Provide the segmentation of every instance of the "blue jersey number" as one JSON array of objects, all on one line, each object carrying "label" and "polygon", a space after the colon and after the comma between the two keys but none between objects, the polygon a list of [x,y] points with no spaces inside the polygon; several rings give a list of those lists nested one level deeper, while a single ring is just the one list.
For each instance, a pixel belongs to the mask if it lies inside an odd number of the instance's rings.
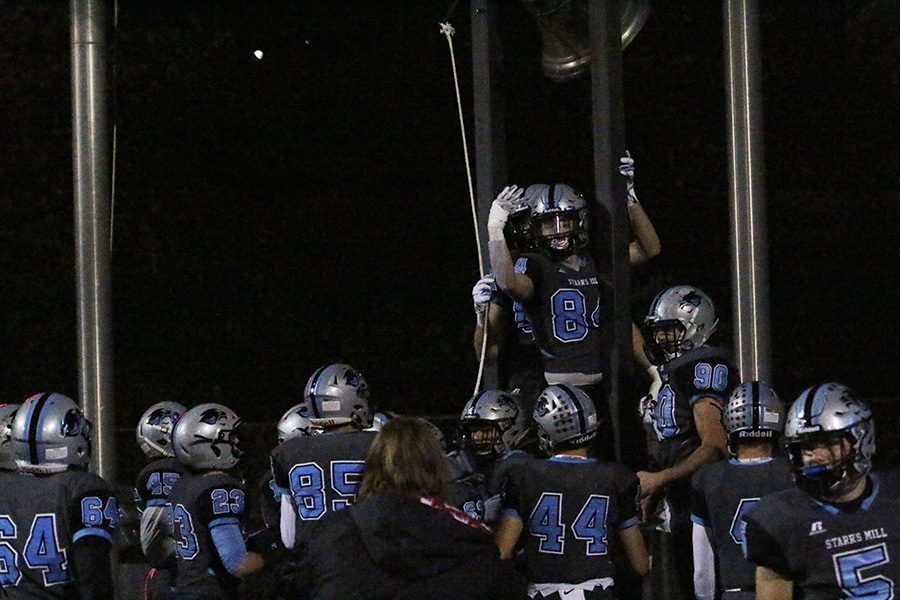
[{"label": "blue jersey number", "polygon": [[190,514],[182,504],[178,504],[173,507],[173,519],[176,542],[176,550],[181,558],[187,560],[191,560],[196,557],[199,551],[198,542]]},{"label": "blue jersey number", "polygon": [[[303,463],[293,467],[289,474],[289,480],[291,492],[297,506],[299,517],[303,520],[317,520],[327,512],[324,476],[324,470],[316,463]],[[353,501],[359,489],[364,465],[364,461],[331,461],[330,468],[331,488],[341,497],[332,501],[331,510],[341,510]]]},{"label": "blue jersey number", "polygon": [[863,571],[885,564],[890,561],[885,543],[872,546],[832,556],[842,590],[852,599],[861,598],[876,600],[889,600],[894,598],[895,582],[882,575],[863,576]]},{"label": "blue jersey number", "polygon": [[746,525],[742,518],[755,507],[760,498],[743,498],[740,502],[733,517],[729,532],[731,537],[735,543],[741,545],[744,541]]},{"label": "blue jersey number", "polygon": [[[23,555],[25,564],[28,568],[41,571],[45,587],[62,583],[69,580],[65,550],[59,547],[55,514],[39,514],[34,517],[29,536],[26,542]],[[21,581],[22,575],[19,564],[19,555],[7,540],[17,539],[17,526],[8,515],[0,515],[0,584],[4,587],[14,587]]]},{"label": "blue jersey number", "polygon": [[43,578],[45,587],[67,581],[69,578],[65,550],[59,548],[55,514],[40,514],[35,516],[30,534],[25,547],[24,555],[26,564],[29,568],[42,571]]},{"label": "blue jersey number", "polygon": [[118,507],[116,499],[111,497],[106,501],[105,505],[101,498],[95,496],[83,498],[81,502],[81,512],[83,525],[87,527],[102,527],[105,521],[109,527],[116,527],[118,524]]},{"label": "blue jersey number", "polygon": [[529,318],[523,304],[514,300],[513,305],[514,320],[518,329],[520,329],[523,333],[531,335],[532,331],[532,326]]},{"label": "blue jersey number", "polygon": [[7,540],[16,539],[17,535],[17,529],[15,524],[9,516],[5,515],[0,515],[0,587],[11,587],[17,585],[21,579],[22,575],[18,565],[18,553]]},{"label": "blue jersey number", "polygon": [[713,367],[707,363],[696,363],[694,371],[694,385],[697,390],[705,390],[712,389],[720,392],[725,390],[728,385],[729,368],[723,364],[717,364]]},{"label": "blue jersey number", "polygon": [[229,514],[241,515],[244,511],[245,499],[245,495],[244,491],[237,489],[226,490],[221,488],[212,490],[211,494],[213,513],[216,515]]},{"label": "blue jersey number", "polygon": [[[566,527],[562,520],[561,511],[563,496],[557,493],[544,493],[537,502],[528,522],[529,532],[540,539],[538,548],[541,553],[562,554],[565,546]],[[584,504],[571,527],[575,539],[585,541],[585,555],[605,555],[607,551],[607,523],[609,500],[608,496],[591,495]]]},{"label": "blue jersey number", "polygon": [[675,394],[670,386],[667,384],[658,391],[657,400],[652,413],[655,428],[662,439],[673,437],[680,431],[675,418]]},{"label": "blue jersey number", "polygon": [[565,288],[557,291],[551,298],[551,306],[554,337],[565,343],[577,342],[584,339],[587,335],[588,330],[585,297],[579,290]]},{"label": "blue jersey number", "polygon": [[168,497],[171,491],[171,489],[181,476],[177,473],[167,472],[152,472],[148,478],[146,486],[148,491],[151,495],[158,496]]}]

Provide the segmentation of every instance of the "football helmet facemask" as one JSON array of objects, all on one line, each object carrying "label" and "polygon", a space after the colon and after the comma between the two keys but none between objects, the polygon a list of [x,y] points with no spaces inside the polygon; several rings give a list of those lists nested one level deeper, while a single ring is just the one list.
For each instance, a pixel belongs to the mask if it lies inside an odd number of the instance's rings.
[{"label": "football helmet facemask", "polygon": [[74,400],[62,394],[49,392],[34,395],[24,402],[16,413],[12,428],[12,442],[18,469],[26,472],[37,473],[55,473],[65,471],[71,467],[83,468],[88,465],[91,455],[91,424]]},{"label": "football helmet facemask", "polygon": [[357,429],[364,429],[372,425],[369,398],[369,387],[364,377],[355,369],[347,364],[336,363],[319,368],[314,372],[307,382],[304,392],[304,398],[309,407],[309,417],[312,424],[325,430],[351,423]]},{"label": "football helmet facemask", "polygon": [[15,455],[12,444],[12,426],[19,404],[0,404],[0,470],[16,470]]},{"label": "football helmet facemask", "polygon": [[735,388],[723,410],[722,421],[728,437],[728,448],[733,457],[737,455],[738,444],[745,441],[769,441],[775,444],[780,434],[784,431],[785,407],[770,386],[757,381],[748,381]]},{"label": "football helmet facemask", "polygon": [[148,458],[174,457],[174,451],[172,447],[172,434],[177,421],[186,411],[186,407],[179,403],[170,401],[161,401],[148,408],[141,417],[136,429],[136,440],[140,448]]},{"label": "football helmet facemask", "polygon": [[714,332],[718,323],[713,302],[708,295],[698,288],[687,285],[680,285],[665,289],[655,297],[645,318],[646,338],[645,351],[652,362],[657,365],[671,360],[686,352],[703,345]]},{"label": "football helmet facemask", "polygon": [[240,442],[238,431],[241,420],[235,412],[226,406],[216,403],[204,403],[190,409],[181,416],[175,426],[173,436],[173,444],[175,456],[182,463],[199,470],[227,470],[236,466],[243,454],[239,446]]},{"label": "football helmet facemask", "polygon": [[540,447],[544,452],[549,454],[556,450],[585,445],[596,436],[600,425],[600,420],[593,402],[586,392],[574,386],[560,384],[546,387],[536,401],[533,415]]},{"label": "football helmet facemask", "polygon": [[292,407],[285,412],[280,419],[277,426],[277,439],[279,444],[283,443],[288,439],[295,437],[317,435],[323,432],[320,427],[314,426],[309,418],[309,407],[305,401]]},{"label": "football helmet facemask", "polygon": [[465,405],[460,418],[460,431],[464,445],[470,449],[472,453],[480,457],[499,457],[516,448],[527,435],[528,431],[527,417],[518,400],[509,393],[499,390],[486,390],[472,397]]},{"label": "football helmet facemask", "polygon": [[[875,450],[875,429],[871,411],[864,401],[846,386],[838,383],[826,383],[805,389],[790,408],[786,419],[785,434],[789,458],[793,467],[797,484],[815,497],[822,499],[838,498],[853,489],[854,485],[870,471]],[[824,461],[820,458],[826,455],[830,458]]]},{"label": "football helmet facemask", "polygon": [[544,252],[554,259],[560,259],[583,250],[587,244],[589,232],[587,202],[583,196],[566,184],[537,184],[529,187],[533,204],[531,214],[533,236]]}]

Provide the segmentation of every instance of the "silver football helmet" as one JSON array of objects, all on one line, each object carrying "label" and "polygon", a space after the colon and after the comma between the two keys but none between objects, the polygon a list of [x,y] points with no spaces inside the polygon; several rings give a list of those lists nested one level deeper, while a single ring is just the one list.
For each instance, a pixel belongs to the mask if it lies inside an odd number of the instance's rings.
[{"label": "silver football helmet", "polygon": [[292,407],[285,412],[280,419],[277,426],[277,433],[278,443],[281,444],[292,437],[317,435],[322,432],[321,428],[314,426],[309,418],[309,409],[307,403],[303,402]]},{"label": "silver football helmet", "polygon": [[309,407],[309,417],[313,425],[320,427],[326,430],[349,423],[359,430],[370,426],[372,419],[369,402],[369,387],[364,377],[355,369],[347,364],[336,363],[319,368],[309,379],[304,390],[304,398]]},{"label": "silver football helmet", "polygon": [[728,448],[732,455],[737,455],[737,445],[743,441],[767,440],[776,443],[779,435],[784,432],[785,407],[771,387],[758,381],[750,381],[743,383],[734,389],[723,410],[722,421],[728,437]]},{"label": "silver football helmet", "polygon": [[587,244],[589,232],[587,203],[584,197],[567,184],[536,184],[526,189],[526,195],[532,198],[533,205],[531,211],[533,236],[547,253],[554,257],[564,257],[583,249]]},{"label": "silver football helmet", "polygon": [[216,403],[204,403],[189,409],[179,419],[174,429],[173,442],[175,456],[180,462],[196,469],[205,470],[227,470],[237,465],[243,453],[240,449],[237,430],[242,421],[235,412],[226,406]]},{"label": "silver football helmet", "polygon": [[174,457],[174,451],[172,447],[172,433],[179,417],[187,411],[186,407],[179,403],[171,401],[161,401],[148,408],[141,417],[136,429],[136,442],[148,458]]},{"label": "silver football helmet", "polygon": [[33,395],[22,404],[13,420],[12,433],[12,442],[18,469],[26,472],[37,473],[53,473],[65,471],[71,467],[87,467],[91,456],[91,424],[74,400],[62,394],[46,392]]},{"label": "silver football helmet", "polygon": [[465,405],[460,418],[460,428],[464,444],[477,456],[492,456],[499,457],[516,448],[528,432],[527,416],[516,398],[509,393],[499,390],[486,390],[472,397]]},{"label": "silver football helmet", "polygon": [[[838,383],[826,383],[808,388],[801,393],[788,412],[785,428],[787,447],[798,485],[819,498],[838,497],[852,488],[858,480],[870,471],[875,450],[875,429],[871,411],[864,401],[846,386]],[[830,462],[805,464],[804,459],[804,450],[808,451],[819,445],[827,446],[840,444],[842,448],[839,457],[832,454]]]},{"label": "silver football helmet", "polygon": [[12,444],[12,424],[20,404],[0,404],[0,470],[16,470],[15,457]]},{"label": "silver football helmet", "polygon": [[668,361],[704,344],[714,332],[718,323],[714,305],[708,295],[698,288],[688,285],[681,285],[668,288],[659,293],[652,302],[645,320],[647,331],[647,352],[651,360],[656,364]]},{"label": "silver football helmet", "polygon": [[546,387],[536,401],[533,414],[540,446],[544,452],[549,453],[561,447],[573,447],[582,446],[597,436],[600,420],[593,402],[586,392],[574,386],[559,384]]}]

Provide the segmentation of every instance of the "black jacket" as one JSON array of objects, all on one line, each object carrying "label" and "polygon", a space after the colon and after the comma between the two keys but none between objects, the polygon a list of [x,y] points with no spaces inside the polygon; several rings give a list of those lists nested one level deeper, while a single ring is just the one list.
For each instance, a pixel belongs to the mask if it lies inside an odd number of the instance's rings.
[{"label": "black jacket", "polygon": [[319,600],[434,599],[449,600],[502,600],[524,598],[524,589],[516,575],[511,561],[502,561],[490,534],[458,521],[448,513],[425,505],[415,499],[385,493],[339,511],[329,513],[319,521],[305,523],[298,536],[298,549],[302,558],[297,589],[299,596]]}]

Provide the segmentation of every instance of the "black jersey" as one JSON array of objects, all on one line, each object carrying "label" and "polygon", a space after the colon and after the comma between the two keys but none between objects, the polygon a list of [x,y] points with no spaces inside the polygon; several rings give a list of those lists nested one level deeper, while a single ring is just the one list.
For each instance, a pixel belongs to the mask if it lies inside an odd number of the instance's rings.
[{"label": "black jersey", "polygon": [[744,548],[747,558],[755,564],[766,567],[793,581],[795,598],[811,599],[864,598],[893,598],[900,581],[900,489],[897,479],[872,475],[860,507],[849,512],[819,501],[798,488],[791,488],[764,498],[743,518],[746,524]]},{"label": "black jersey", "polygon": [[60,473],[45,475],[18,473],[4,476],[0,488],[0,583],[3,587],[0,597],[16,600],[24,599],[75,598],[78,593],[71,569],[72,544],[87,536],[95,536],[111,542],[118,519],[118,504],[110,485],[97,475],[82,471],[66,471]]},{"label": "black jersey", "polygon": [[236,592],[238,579],[226,571],[213,540],[211,531],[217,527],[235,525],[242,528],[245,512],[245,492],[241,482],[229,474],[219,471],[201,473],[184,473],[174,487],[169,497],[172,508],[176,545],[176,562],[177,566],[176,589],[179,594],[195,594],[202,597],[219,598],[232,598]]},{"label": "black jersey", "polygon": [[544,372],[548,374],[568,374],[575,373],[598,375],[603,373],[605,362],[601,341],[611,322],[611,286],[600,275],[592,258],[587,255],[583,256],[581,268],[577,270],[539,254],[528,253],[522,256],[515,263],[516,272],[527,274],[534,285],[534,294],[524,305],[533,327],[533,336],[543,356]]},{"label": "black jersey", "polygon": [[[620,530],[639,523],[637,504],[638,478],[623,465],[564,455],[559,455],[546,460],[533,460],[510,469],[502,500],[503,512],[523,520],[523,532],[519,542],[524,549],[523,556],[526,577],[530,583],[579,583],[591,580],[613,578],[613,568],[609,553],[609,536]],[[611,590],[604,586],[609,595]]]},{"label": "black jersey", "polygon": [[794,486],[791,465],[782,456],[762,461],[741,461],[730,459],[701,466],[692,476],[691,503],[691,521],[711,529],[713,546],[716,557],[716,576],[720,589],[735,589],[752,590],[755,585],[755,567],[744,558],[741,545],[744,538],[744,527],[742,516],[752,509],[763,496]]},{"label": "black jersey", "polygon": [[662,383],[656,397],[647,404],[644,410],[650,411],[650,418],[647,422],[648,446],[652,461],[651,470],[660,470],[669,468],[683,460],[699,446],[700,442],[693,416],[693,405],[699,399],[708,397],[715,399],[723,408],[732,390],[740,381],[738,370],[732,363],[730,352],[724,349],[708,346],[703,346],[686,353],[658,367]]},{"label": "black jersey", "polygon": [[185,467],[175,459],[167,457],[155,460],[144,467],[138,475],[135,488],[138,503],[138,507],[141,511],[140,538],[143,551],[153,565],[159,565],[167,559],[171,559],[175,550],[171,508],[169,496],[174,485],[185,471]]},{"label": "black jersey", "polygon": [[[546,386],[544,371],[540,350],[535,343],[532,331],[532,326],[522,302],[514,301],[501,291],[496,291],[492,297],[492,303],[498,306],[506,314],[512,316],[512,322],[505,331],[498,333],[510,340],[505,344],[500,366],[500,388],[516,394],[521,400],[526,411],[530,412],[537,397]],[[488,331],[488,336],[499,334]]]},{"label": "black jersey", "polygon": [[377,433],[370,431],[352,431],[310,436],[300,436],[288,439],[272,452],[272,468],[276,486],[284,493],[291,495],[297,508],[297,528],[304,521],[319,519],[329,511],[342,509],[354,501],[361,483],[366,454]]}]

